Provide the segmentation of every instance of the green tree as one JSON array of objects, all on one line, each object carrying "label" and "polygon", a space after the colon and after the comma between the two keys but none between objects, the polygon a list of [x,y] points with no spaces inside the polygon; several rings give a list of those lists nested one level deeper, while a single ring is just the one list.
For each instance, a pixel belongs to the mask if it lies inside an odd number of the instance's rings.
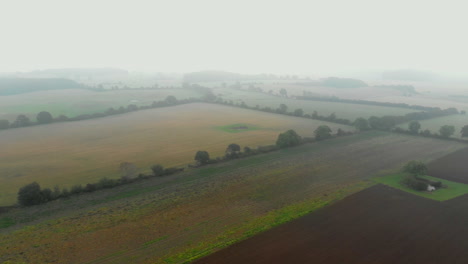
[{"label": "green tree", "polygon": [[53,117],[52,116],[49,112],[45,111],[42,111],[37,114],[36,118],[38,122],[39,123],[43,124],[50,123],[53,121]]},{"label": "green tree", "polygon": [[207,151],[197,151],[195,156],[194,158],[198,163],[198,164],[202,165],[206,164],[209,160],[210,159],[209,154]]},{"label": "green tree", "polygon": [[284,104],[280,104],[279,108],[277,110],[278,113],[283,114],[287,113],[287,111],[288,107]]},{"label": "green tree", "polygon": [[287,91],[286,89],[282,88],[282,90],[281,88],[279,92],[281,96],[287,97],[288,96]]},{"label": "green tree", "polygon": [[227,158],[234,158],[238,157],[238,155],[241,149],[239,145],[235,143],[231,143],[233,144],[228,145],[227,150],[226,148],[225,154]]},{"label": "green tree", "polygon": [[299,145],[302,141],[301,137],[293,130],[289,130],[285,132],[280,134],[279,135],[277,139],[276,144],[278,147],[283,148]]},{"label": "green tree", "polygon": [[15,127],[20,127],[29,126],[31,123],[30,119],[25,115],[21,114],[22,115],[18,115],[16,120],[13,122],[12,126]]},{"label": "green tree", "polygon": [[417,121],[411,121],[408,125],[408,127],[409,131],[413,134],[417,134],[419,131],[421,127],[421,124]]},{"label": "green tree", "polygon": [[468,125],[465,125],[461,130],[460,132],[462,137],[468,137]]},{"label": "green tree", "polygon": [[136,165],[134,163],[128,162],[121,162],[119,165],[119,169],[122,175],[122,177],[131,178],[135,177],[137,173],[138,169]]},{"label": "green tree", "polygon": [[440,128],[439,132],[442,137],[447,138],[453,135],[455,131],[455,127],[454,126],[446,125],[445,125]]},{"label": "green tree", "polygon": [[0,122],[0,129],[5,129],[9,128],[10,124],[8,120],[4,119],[1,119]]},{"label": "green tree", "polygon": [[313,119],[317,119],[319,116],[318,112],[317,111],[313,111],[312,116]]},{"label": "green tree", "polygon": [[33,183],[28,184],[20,188],[18,194],[18,201],[20,205],[25,206],[29,206],[38,204],[43,203],[44,200],[42,194],[40,187],[40,186],[37,182],[33,182]]},{"label": "green tree", "polygon": [[416,161],[414,160],[409,162],[403,167],[403,171],[409,173],[410,173],[416,176],[420,175],[424,175],[427,174],[427,168],[426,164],[420,161]]},{"label": "green tree", "polygon": [[303,114],[304,112],[302,108],[297,108],[299,109],[294,110],[294,114],[295,116],[299,116],[299,117],[303,116]]},{"label": "green tree", "polygon": [[362,118],[358,118],[354,121],[353,126],[360,131],[364,131],[370,129],[369,124],[367,119],[360,117]]},{"label": "green tree", "polygon": [[373,129],[381,129],[382,125],[381,123],[381,119],[380,118],[375,116],[371,116],[368,120],[368,122],[369,126]]},{"label": "green tree", "polygon": [[165,102],[170,105],[173,105],[177,103],[178,102],[175,96],[169,95],[171,96],[166,97]]},{"label": "green tree", "polygon": [[317,140],[321,140],[326,139],[331,137],[331,134],[332,130],[326,125],[320,125],[314,132],[316,141]]}]

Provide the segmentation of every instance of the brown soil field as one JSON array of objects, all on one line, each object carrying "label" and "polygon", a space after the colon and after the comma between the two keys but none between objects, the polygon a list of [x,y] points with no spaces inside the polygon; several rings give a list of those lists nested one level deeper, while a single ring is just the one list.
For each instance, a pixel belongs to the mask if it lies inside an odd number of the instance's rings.
[{"label": "brown soil field", "polygon": [[443,179],[468,184],[468,147],[460,150],[433,161],[428,165],[428,175]]},{"label": "brown soil field", "polygon": [[[335,133],[338,128],[349,131],[354,131],[352,127],[325,122],[217,105],[197,103],[142,111],[96,119],[6,130],[0,132],[0,205],[10,205],[15,203],[18,189],[23,185],[36,181],[43,187],[53,188],[56,184],[61,188],[79,184],[94,183],[104,177],[117,178],[121,176],[118,167],[121,162],[132,162],[143,172],[148,171],[151,165],[160,164],[165,167],[185,165],[194,162],[195,151],[204,150],[209,152],[211,157],[223,156],[228,144],[237,143],[242,147],[247,146],[254,148],[260,145],[275,144],[278,134],[293,128],[302,136],[312,137],[314,129],[323,124],[327,124]],[[258,129],[235,133],[230,133],[216,127],[240,123],[252,125]]]},{"label": "brown soil field", "polygon": [[253,237],[195,262],[197,264],[240,263],[244,264],[304,263],[349,264],[384,263],[441,264],[445,263],[458,264],[468,263],[468,199],[467,195],[445,202],[438,202],[416,196],[382,185],[376,185],[346,198],[333,205],[322,209]]},{"label": "brown soil field", "polygon": [[[15,209],[0,216],[14,221],[18,224],[0,230],[0,262],[9,260],[30,263],[182,263],[228,246],[234,242],[264,230],[279,222],[300,216],[369,186],[373,182],[365,181],[379,174],[398,169],[410,159],[432,160],[461,148],[459,143],[380,132],[369,132],[320,142],[191,170],[168,177],[155,178],[99,192],[62,199],[38,206]],[[376,205],[386,210],[386,203]],[[363,223],[370,224],[366,219],[360,219]],[[392,217],[392,222],[402,217]],[[355,222],[344,222],[345,226]],[[338,218],[345,217],[340,213]],[[345,216],[353,212],[345,212]]]}]

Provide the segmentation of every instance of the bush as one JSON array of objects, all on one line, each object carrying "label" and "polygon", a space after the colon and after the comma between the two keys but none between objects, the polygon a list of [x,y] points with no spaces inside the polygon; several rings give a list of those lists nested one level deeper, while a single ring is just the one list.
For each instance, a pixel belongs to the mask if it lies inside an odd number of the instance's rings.
[{"label": "bush", "polygon": [[302,143],[302,140],[300,136],[293,130],[289,130],[285,132],[280,134],[279,135],[277,139],[276,144],[279,148],[284,148],[289,147],[296,146]]},{"label": "bush", "polygon": [[426,191],[428,187],[428,183],[425,182],[417,179],[413,176],[408,176],[403,180],[403,184],[404,184],[410,188],[419,191]]},{"label": "bush", "polygon": [[37,182],[33,182],[24,186],[19,190],[18,195],[18,201],[20,205],[24,206],[28,206],[40,204],[44,202],[44,199],[43,194],[41,191],[40,186]]},{"label": "bush", "polygon": [[403,171],[409,173],[416,175],[423,175],[427,173],[427,167],[425,163],[418,161],[414,161],[414,160],[409,162],[404,166]]},{"label": "bush", "polygon": [[162,176],[164,173],[164,167],[158,164],[154,165],[151,168],[152,171],[154,176]]},{"label": "bush", "polygon": [[80,185],[75,185],[71,187],[70,194],[77,194],[83,192],[83,187]]},{"label": "bush", "polygon": [[162,175],[170,175],[180,172],[184,171],[184,168],[180,168],[172,167],[171,168],[167,168],[164,170],[164,174]]}]

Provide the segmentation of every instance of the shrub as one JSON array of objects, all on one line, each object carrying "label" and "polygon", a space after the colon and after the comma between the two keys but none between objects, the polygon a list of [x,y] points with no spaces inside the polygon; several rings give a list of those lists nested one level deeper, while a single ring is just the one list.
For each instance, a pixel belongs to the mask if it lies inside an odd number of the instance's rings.
[{"label": "shrub", "polygon": [[154,165],[151,168],[152,171],[154,176],[162,176],[164,173],[164,167],[158,164]]},{"label": "shrub", "polygon": [[41,192],[40,185],[36,182],[34,182],[21,187],[18,193],[18,200],[19,204],[23,206],[27,206],[36,205],[44,202],[43,193]]},{"label": "shrub", "polygon": [[75,185],[71,187],[70,194],[77,194],[83,192],[83,188],[82,185]]}]

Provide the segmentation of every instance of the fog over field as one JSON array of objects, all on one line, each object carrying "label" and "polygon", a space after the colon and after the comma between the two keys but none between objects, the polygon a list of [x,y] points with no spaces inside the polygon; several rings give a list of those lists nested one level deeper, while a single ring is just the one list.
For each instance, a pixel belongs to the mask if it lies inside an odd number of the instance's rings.
[{"label": "fog over field", "polygon": [[235,0],[0,0],[0,264],[44,263],[58,264],[69,263],[157,263],[328,264],[357,263],[468,264],[468,89],[468,38],[466,32],[468,3],[461,0]]},{"label": "fog over field", "polygon": [[434,0],[398,0],[392,1],[358,0],[354,1],[298,0],[289,1],[245,0],[234,1],[204,0],[197,1],[181,0],[138,0],[134,1],[110,0],[66,0],[24,0],[8,1],[0,3],[0,30],[2,37],[0,48],[0,71],[9,72],[69,67],[118,67],[134,71],[186,72],[204,70],[221,70],[246,73],[307,74],[331,75],[370,74],[387,70],[411,69],[436,74],[467,78],[468,56],[466,49],[468,41],[464,33],[468,18],[465,14],[466,2],[459,0],[438,1]]}]

